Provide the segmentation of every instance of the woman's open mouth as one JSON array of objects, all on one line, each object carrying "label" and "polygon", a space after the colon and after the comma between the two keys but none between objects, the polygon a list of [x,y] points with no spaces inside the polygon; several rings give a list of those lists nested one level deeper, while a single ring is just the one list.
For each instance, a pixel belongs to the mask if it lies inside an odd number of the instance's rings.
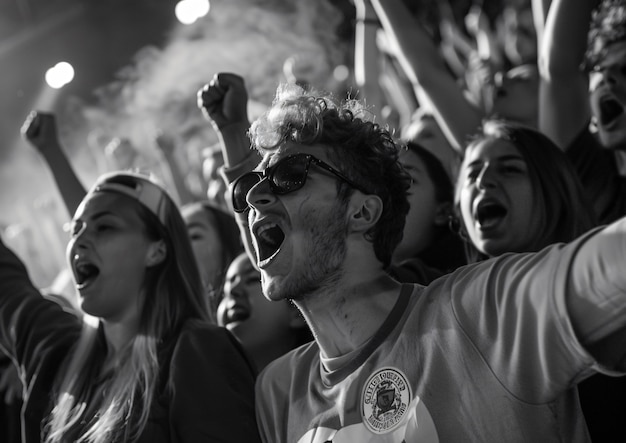
[{"label": "woman's open mouth", "polygon": [[482,201],[479,203],[475,212],[475,219],[483,230],[490,229],[498,225],[507,214],[508,212],[504,206],[492,200]]},{"label": "woman's open mouth", "polygon": [[81,290],[87,287],[94,282],[100,272],[98,267],[91,263],[80,259],[76,259],[73,268],[76,285],[77,289]]}]

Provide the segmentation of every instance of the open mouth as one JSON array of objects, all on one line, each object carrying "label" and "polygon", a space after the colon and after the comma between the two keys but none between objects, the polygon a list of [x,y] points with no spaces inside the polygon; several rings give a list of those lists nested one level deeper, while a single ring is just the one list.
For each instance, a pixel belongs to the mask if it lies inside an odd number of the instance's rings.
[{"label": "open mouth", "polygon": [[602,98],[599,103],[600,119],[600,123],[603,127],[609,125],[622,115],[624,111],[622,104],[614,98],[608,96]]},{"label": "open mouth", "polygon": [[263,262],[276,254],[284,241],[285,235],[281,228],[276,224],[265,224],[257,229],[255,235],[257,241],[259,260],[259,262]]},{"label": "open mouth", "polygon": [[227,310],[224,323],[227,324],[233,323],[242,322],[248,319],[251,315],[250,310],[240,305],[236,305]]},{"label": "open mouth", "polygon": [[484,201],[479,204],[476,210],[475,217],[478,222],[483,229],[492,227],[498,224],[508,213],[507,209],[502,205],[493,201]]},{"label": "open mouth", "polygon": [[98,267],[90,263],[82,261],[79,262],[77,261],[74,266],[74,274],[76,282],[77,289],[83,289],[93,282],[99,274],[100,272]]}]

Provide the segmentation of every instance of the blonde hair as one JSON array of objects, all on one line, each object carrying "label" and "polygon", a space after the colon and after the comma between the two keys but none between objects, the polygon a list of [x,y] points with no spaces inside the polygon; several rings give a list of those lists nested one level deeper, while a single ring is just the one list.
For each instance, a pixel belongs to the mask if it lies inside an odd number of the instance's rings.
[{"label": "blonde hair", "polygon": [[137,335],[124,351],[120,364],[109,383],[105,382],[102,399],[92,421],[84,423],[85,415],[89,412],[88,403],[93,402],[93,393],[92,385],[103,359],[97,357],[98,345],[98,329],[84,322],[83,333],[69,361],[49,423],[49,434],[46,438],[46,442],[64,442],[68,441],[98,443],[104,443],[114,441],[134,441],[143,429],[147,421],[154,392],[154,386],[158,373],[158,363],[156,349],[156,338],[143,335]]}]

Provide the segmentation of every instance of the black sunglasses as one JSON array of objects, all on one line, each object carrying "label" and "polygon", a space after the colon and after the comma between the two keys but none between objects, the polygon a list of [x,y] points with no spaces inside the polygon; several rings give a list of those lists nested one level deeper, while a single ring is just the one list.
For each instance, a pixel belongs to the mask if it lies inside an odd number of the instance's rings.
[{"label": "black sunglasses", "polygon": [[300,153],[288,156],[278,162],[274,165],[262,171],[253,171],[242,175],[233,183],[232,190],[232,201],[234,212],[241,213],[248,209],[247,195],[254,186],[266,178],[269,180],[270,191],[277,195],[284,195],[295,191],[303,187],[306,182],[310,165],[312,163],[331,173],[354,188],[362,192],[367,193],[366,191],[333,167],[309,154]]}]

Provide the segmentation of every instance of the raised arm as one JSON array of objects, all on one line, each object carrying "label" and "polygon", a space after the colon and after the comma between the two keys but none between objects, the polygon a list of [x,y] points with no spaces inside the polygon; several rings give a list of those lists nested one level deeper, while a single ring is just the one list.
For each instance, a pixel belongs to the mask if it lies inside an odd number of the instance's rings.
[{"label": "raised arm", "polygon": [[168,170],[169,174],[176,189],[176,194],[179,200],[181,206],[196,200],[186,183],[185,178],[185,172],[179,163],[176,157],[176,151],[178,146],[174,137],[170,134],[160,133],[155,138],[155,143],[161,154],[163,159],[163,164]]},{"label": "raised arm", "polygon": [[436,117],[449,142],[461,155],[468,136],[476,132],[484,116],[484,112],[474,107],[465,99],[462,89],[447,69],[438,47],[419,22],[411,13],[401,0],[371,0],[373,5],[389,39],[393,41],[397,47],[397,57],[407,76],[416,90],[422,88],[429,98],[434,107]]},{"label": "raised arm", "polygon": [[504,69],[504,58],[499,45],[488,18],[481,5],[476,4],[471,6],[465,18],[465,26],[470,35],[474,37],[476,44],[476,50],[478,55],[481,59],[489,61],[493,68],[494,72]]},{"label": "raised arm", "polygon": [[385,104],[385,99],[383,90],[380,83],[381,72],[380,59],[380,54],[377,43],[377,34],[380,28],[378,18],[370,0],[354,0],[356,10],[354,44],[354,72],[355,82],[359,90],[359,98],[364,99],[369,108],[370,106],[374,113],[379,116]]},{"label": "raised arm", "polygon": [[69,348],[79,335],[81,328],[81,322],[76,315],[64,311],[58,303],[44,299],[29,278],[28,272],[20,258],[4,244],[0,237],[0,350],[9,356],[17,366],[22,380],[28,389],[32,389],[35,384],[44,385],[52,382],[59,365]]},{"label": "raised arm", "polygon": [[538,43],[539,45],[543,38],[547,16],[552,0],[531,0],[531,4],[533,17],[533,22],[537,38]]},{"label": "raised arm", "polygon": [[26,119],[21,129],[22,134],[28,142],[38,150],[49,167],[62,198],[70,216],[73,215],[86,193],[85,189],[72,167],[59,142],[56,119],[53,114],[33,110]]},{"label": "raised arm", "polygon": [[[217,133],[224,160],[224,166],[221,172],[222,177],[228,187],[239,176],[254,169],[261,160],[259,155],[250,147],[250,141],[247,134],[250,125],[247,114],[247,107],[248,97],[244,79],[237,74],[229,73],[217,73],[210,82],[198,91],[198,106]],[[247,213],[235,214],[244,246],[252,262],[257,263],[248,226]],[[227,204],[232,208],[231,196],[227,196]]]},{"label": "raised arm", "polygon": [[247,135],[250,124],[247,113],[248,96],[244,80],[241,76],[231,73],[216,73],[210,82],[198,91],[198,106],[202,111],[205,117],[212,125],[218,136],[223,151],[225,168],[229,169],[239,165],[249,157],[256,154],[250,148],[250,142]]},{"label": "raised arm", "polygon": [[562,149],[566,148],[590,121],[591,113],[588,95],[588,76],[580,69],[587,46],[587,36],[594,1],[585,0],[554,0],[550,6],[539,50],[540,93],[539,100],[539,129],[555,141]]}]

